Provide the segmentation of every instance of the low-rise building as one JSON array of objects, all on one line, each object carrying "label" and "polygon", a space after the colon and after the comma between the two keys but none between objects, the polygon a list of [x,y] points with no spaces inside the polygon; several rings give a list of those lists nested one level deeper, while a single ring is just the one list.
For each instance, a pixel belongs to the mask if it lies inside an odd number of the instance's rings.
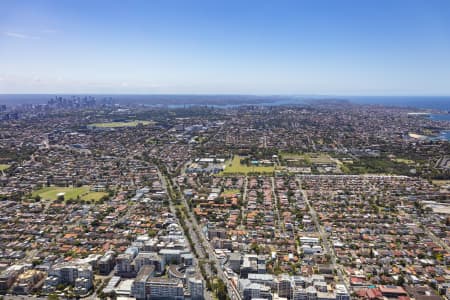
[{"label": "low-rise building", "polygon": [[184,299],[184,294],[183,285],[182,281],[178,279],[160,278],[149,278],[146,285],[147,289],[146,294],[147,299],[161,299],[176,300],[180,300]]},{"label": "low-rise building", "polygon": [[189,290],[191,297],[192,300],[203,300],[204,298],[204,286],[203,281],[199,278],[192,277],[188,279],[188,284]]}]

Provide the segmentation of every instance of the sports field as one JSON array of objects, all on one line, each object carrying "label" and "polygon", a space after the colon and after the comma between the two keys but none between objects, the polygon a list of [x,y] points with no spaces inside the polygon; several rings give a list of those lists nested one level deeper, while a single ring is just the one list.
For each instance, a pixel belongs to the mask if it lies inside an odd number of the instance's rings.
[{"label": "sports field", "polygon": [[244,165],[240,163],[241,157],[237,155],[235,155],[231,161],[226,161],[226,166],[224,171],[220,173],[220,175],[237,174],[244,174],[246,175],[250,173],[272,173],[276,170],[274,166],[250,166]]},{"label": "sports field", "polygon": [[323,153],[292,153],[284,152],[280,154],[283,160],[298,160],[303,161],[308,165],[316,163],[332,163],[334,162],[332,158],[327,154]]},{"label": "sports field", "polygon": [[237,194],[241,192],[239,189],[225,189],[223,192],[223,194]]},{"label": "sports field", "polygon": [[90,191],[90,186],[83,186],[78,188],[66,187],[48,187],[40,189],[32,193],[33,198],[38,195],[44,200],[57,200],[59,194],[64,195],[65,200],[71,199],[76,200],[78,197],[83,200],[87,200],[96,201],[100,200],[104,196],[108,194],[104,192],[94,192]]},{"label": "sports field", "polygon": [[450,185],[450,180],[432,180],[432,183],[439,186],[443,186]]},{"label": "sports field", "polygon": [[123,122],[115,122],[99,123],[95,123],[88,125],[90,126],[100,128],[110,128],[129,127],[136,127],[138,124],[147,125],[154,123],[151,121],[143,121],[135,120],[137,121]]},{"label": "sports field", "polygon": [[410,165],[415,164],[415,162],[413,160],[400,158],[395,158],[391,160],[398,163],[402,163]]},{"label": "sports field", "polygon": [[4,164],[0,164],[0,171],[3,171],[9,168],[10,166],[11,165]]}]

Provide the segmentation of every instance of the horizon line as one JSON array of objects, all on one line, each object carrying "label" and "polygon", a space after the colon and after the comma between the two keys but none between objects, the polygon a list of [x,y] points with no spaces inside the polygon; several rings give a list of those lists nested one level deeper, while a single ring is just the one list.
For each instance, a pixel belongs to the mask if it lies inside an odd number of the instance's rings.
[{"label": "horizon line", "polygon": [[366,94],[316,94],[276,93],[264,93],[260,94],[256,93],[101,93],[97,92],[93,93],[69,93],[63,92],[61,93],[53,92],[51,93],[0,93],[0,96],[5,96],[24,95],[28,96],[37,95],[54,95],[77,96],[81,95],[85,96],[96,95],[119,96],[242,96],[265,97],[274,97],[278,96],[283,97],[450,97],[450,94],[378,94],[374,95]]}]

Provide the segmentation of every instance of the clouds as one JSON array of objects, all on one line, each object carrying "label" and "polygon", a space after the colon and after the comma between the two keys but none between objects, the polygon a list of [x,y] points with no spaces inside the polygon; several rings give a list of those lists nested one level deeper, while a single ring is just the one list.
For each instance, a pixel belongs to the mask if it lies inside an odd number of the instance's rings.
[{"label": "clouds", "polygon": [[174,86],[165,86],[153,81],[139,80],[134,80],[130,78],[114,79],[97,79],[87,78],[81,79],[77,77],[68,77],[58,74],[41,74],[33,72],[27,75],[15,74],[0,73],[0,94],[5,93],[94,93],[155,93],[168,92],[178,87]]},{"label": "clouds", "polygon": [[25,33],[21,31],[15,30],[10,30],[12,31],[7,30],[2,32],[2,35],[13,39],[32,40],[39,40],[44,37],[55,34],[59,33],[61,31],[54,29],[41,29],[43,30],[38,30],[32,33]]},{"label": "clouds", "polygon": [[30,35],[18,32],[8,31],[4,32],[3,31],[3,36],[4,35],[11,38],[19,39],[32,40],[36,40],[40,39],[40,36]]}]

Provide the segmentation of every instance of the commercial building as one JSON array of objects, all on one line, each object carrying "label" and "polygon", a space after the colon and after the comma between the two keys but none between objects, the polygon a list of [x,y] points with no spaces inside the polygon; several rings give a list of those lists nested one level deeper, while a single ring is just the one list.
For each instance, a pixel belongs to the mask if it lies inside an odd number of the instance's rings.
[{"label": "commercial building", "polygon": [[152,252],[140,252],[136,257],[134,262],[135,264],[136,272],[140,272],[139,271],[143,266],[147,265],[151,265],[155,266],[155,271],[161,273],[164,271],[165,267],[165,261],[158,253]]},{"label": "commercial building", "polygon": [[107,275],[114,269],[115,261],[115,255],[113,251],[109,251],[103,256],[102,256],[98,263],[98,265],[99,273],[102,275]]},{"label": "commercial building", "polygon": [[180,300],[184,299],[183,285],[182,281],[178,279],[158,278],[149,278],[146,285],[147,289],[146,294],[146,299],[159,299],[176,300]]},{"label": "commercial building", "polygon": [[146,291],[146,287],[147,281],[150,278],[154,275],[155,267],[154,265],[146,265],[141,268],[136,277],[134,281],[132,286],[131,291],[132,296],[139,300],[145,300],[147,295]]},{"label": "commercial building", "polygon": [[203,300],[204,298],[204,286],[203,281],[199,278],[198,278],[193,277],[188,279],[188,284],[189,290],[191,297],[192,300]]}]

